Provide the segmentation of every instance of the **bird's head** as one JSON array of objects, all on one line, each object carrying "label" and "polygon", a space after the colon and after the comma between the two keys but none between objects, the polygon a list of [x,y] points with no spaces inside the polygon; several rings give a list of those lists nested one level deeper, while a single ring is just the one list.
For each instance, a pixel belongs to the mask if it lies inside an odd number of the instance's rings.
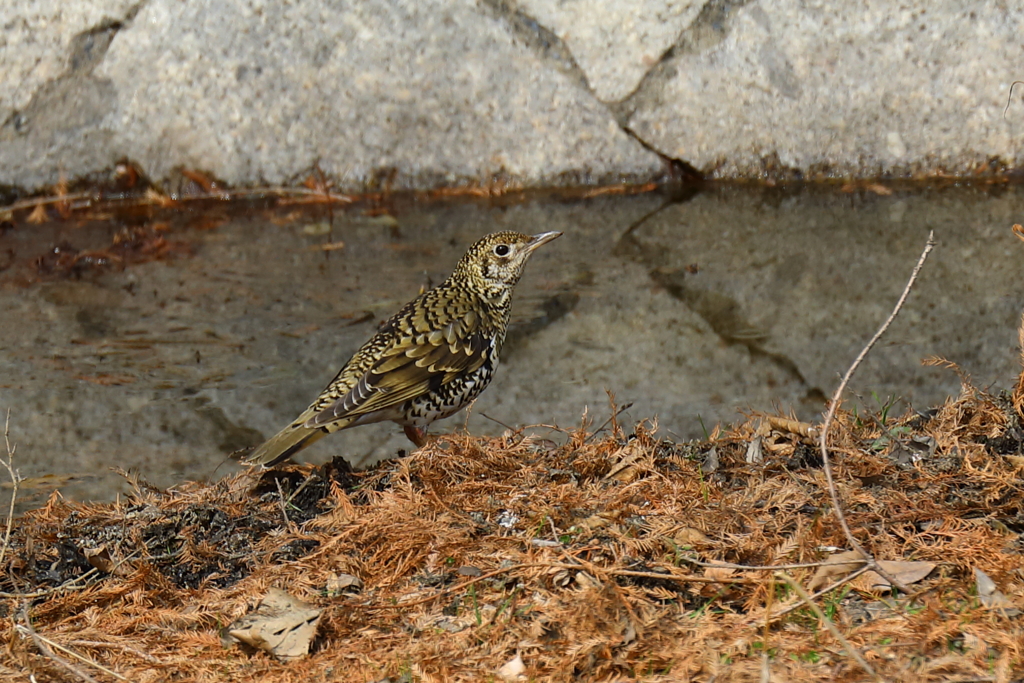
[{"label": "bird's head", "polygon": [[560,236],[562,232],[547,232],[532,236],[510,231],[489,234],[481,239],[469,249],[456,268],[456,274],[466,278],[488,295],[494,297],[501,296],[512,289],[520,279],[525,263],[536,248]]}]

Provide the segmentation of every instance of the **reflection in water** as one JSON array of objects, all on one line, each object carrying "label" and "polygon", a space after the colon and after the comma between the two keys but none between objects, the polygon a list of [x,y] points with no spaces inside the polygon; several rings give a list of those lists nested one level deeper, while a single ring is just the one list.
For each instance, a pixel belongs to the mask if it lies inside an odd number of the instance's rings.
[{"label": "reflection in water", "polygon": [[[680,201],[662,194],[509,204],[394,205],[389,214],[367,215],[358,206],[327,221],[317,210],[257,212],[197,228],[172,228],[163,237],[178,250],[176,259],[101,271],[84,269],[77,278],[20,286],[18,267],[0,271],[0,317],[17,323],[0,326],[0,408],[11,408],[11,430],[23,475],[77,473],[97,476],[66,488],[71,495],[110,498],[120,485],[107,466],[134,467],[159,486],[235,468],[226,454],[261,441],[298,413],[374,328],[423,287],[441,281],[473,240],[491,230],[564,231],[566,235],[535,255],[516,298],[513,324],[496,380],[471,411],[434,425],[435,433],[467,426],[474,433],[498,433],[502,424],[576,426],[585,412],[599,423],[610,413],[608,391],[619,404],[633,403],[620,422],[657,416],[662,433],[680,438],[701,437],[704,426],[735,420],[738,410],[780,407],[808,420],[819,414],[838,377],[889,312],[932,228],[939,243],[903,313],[860,371],[852,391],[874,410],[892,394],[919,408],[941,401],[959,386],[951,372],[921,366],[920,359],[937,354],[959,363],[982,384],[1008,385],[1016,372],[1016,327],[1024,297],[1016,280],[1023,247],[1009,229],[1024,216],[1024,202],[1015,186],[992,194],[969,188],[898,192],[888,196],[805,187],[796,191],[714,187]],[[21,226],[0,236],[0,252],[26,260],[64,241],[82,251],[100,230],[101,242],[121,228],[112,224],[78,227],[63,225]],[[317,461],[338,453],[356,462],[394,455],[407,446],[398,427],[384,423],[342,432],[301,454]]]}]

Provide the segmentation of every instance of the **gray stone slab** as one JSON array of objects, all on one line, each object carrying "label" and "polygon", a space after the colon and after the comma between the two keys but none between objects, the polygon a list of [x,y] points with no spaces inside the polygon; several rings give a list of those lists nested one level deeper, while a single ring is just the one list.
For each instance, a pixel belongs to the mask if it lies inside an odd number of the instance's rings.
[{"label": "gray stone slab", "polygon": [[735,178],[964,174],[995,171],[1024,162],[1024,87],[1004,115],[1010,84],[1021,76],[1024,5],[915,0],[908,3],[775,0],[649,0],[626,2],[511,0],[326,0],[289,4],[245,0],[205,3],[152,0],[146,2],[18,0],[0,8],[0,183],[32,188],[110,168],[123,156],[135,160],[156,180],[168,179],[179,166],[204,170],[233,184],[296,183],[317,163],[342,189],[419,188],[468,183],[537,186],[659,178],[663,156],[683,161],[714,177]]},{"label": "gray stone slab", "polygon": [[546,0],[524,0],[519,3],[520,8],[548,28],[563,41],[584,73],[596,96],[603,101],[617,102],[631,94],[649,70],[661,60],[664,53],[680,39],[682,31],[690,25],[705,4],[704,0],[563,0],[557,3]]},{"label": "gray stone slab", "polygon": [[1022,77],[1021,37],[1024,33],[1024,6],[1014,3],[964,3],[951,0],[901,3],[802,2],[795,0],[762,0],[748,3],[714,2],[677,45],[671,58],[651,72],[630,106],[634,108],[627,125],[656,149],[718,177],[785,175],[791,169],[803,174],[871,176],[882,173],[970,173],[995,158],[1018,165],[1024,157],[1024,103],[1019,96],[1003,119],[1010,83]]},{"label": "gray stone slab", "polygon": [[[123,22],[100,57],[87,68],[54,77],[56,66],[29,83],[32,97],[7,95],[3,101],[19,108],[0,126],[0,182],[32,187],[54,181],[60,168],[73,176],[112,166],[119,157],[130,157],[158,180],[179,166],[206,170],[233,184],[294,182],[316,164],[346,187],[359,188],[379,180],[395,188],[433,186],[470,181],[541,185],[650,178],[661,170],[661,161],[620,129],[611,114],[586,89],[536,55],[501,16],[473,2],[327,2],[287,5],[246,0],[210,4],[152,0]],[[19,22],[11,32],[49,32],[50,28],[25,26]],[[52,50],[67,49],[65,42],[49,39]],[[35,7],[14,8],[27,16]],[[58,28],[71,33],[78,25]]]},{"label": "gray stone slab", "polygon": [[17,111],[27,107],[39,89],[69,73],[85,71],[92,65],[90,58],[104,51],[95,49],[97,42],[102,43],[106,29],[127,17],[136,3],[132,0],[87,0],[70,3],[29,0],[5,0],[0,10],[0,122],[5,122]]}]

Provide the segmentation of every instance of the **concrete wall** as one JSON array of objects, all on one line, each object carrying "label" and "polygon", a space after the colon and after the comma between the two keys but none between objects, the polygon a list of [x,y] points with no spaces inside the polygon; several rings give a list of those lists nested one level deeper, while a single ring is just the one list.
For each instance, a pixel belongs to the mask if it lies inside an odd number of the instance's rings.
[{"label": "concrete wall", "polygon": [[319,0],[308,2],[132,0],[5,0],[0,8],[0,182],[29,189],[110,168],[121,158],[134,159],[154,180],[166,179],[176,167],[201,168],[232,184],[287,183],[303,178],[315,162],[344,188],[359,189],[386,181],[396,188],[497,181],[529,186],[643,180],[660,176],[673,158],[715,177],[973,173],[1022,163],[1024,97],[1018,96],[1003,116],[1011,82],[1023,76],[1024,7],[1013,3],[966,3],[949,0],[865,1],[731,0]]}]

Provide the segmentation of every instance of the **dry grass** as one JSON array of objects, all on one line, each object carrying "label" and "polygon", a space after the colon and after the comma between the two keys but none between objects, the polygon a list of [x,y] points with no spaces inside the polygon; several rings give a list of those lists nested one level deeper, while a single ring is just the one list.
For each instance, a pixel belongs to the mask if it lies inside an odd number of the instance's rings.
[{"label": "dry grass", "polygon": [[[827,430],[835,488],[853,539],[876,560],[935,563],[927,578],[907,580],[913,593],[874,593],[856,565],[811,597],[806,589],[832,551],[849,550],[849,540],[836,515],[813,428],[782,416],[757,415],[700,443],[674,443],[656,438],[651,424],[593,434],[585,424],[556,443],[510,434],[494,440],[455,434],[403,458],[355,474],[340,460],[318,468],[296,466],[159,490],[128,474],[135,495],[113,504],[77,503],[57,497],[16,521],[0,552],[0,681],[455,681],[501,680],[521,660],[521,680],[768,681],[1013,681],[1024,677],[1024,593],[1022,469],[1024,465],[1024,378],[1010,395],[993,396],[975,388],[962,373],[962,393],[935,411],[894,419],[839,411]],[[311,655],[286,663],[221,640],[229,624],[253,609],[272,586],[323,609]],[[976,592],[975,570],[986,573],[1006,598],[999,610],[985,605]],[[363,588],[350,594],[329,589],[341,573],[358,577]],[[186,178],[207,193],[223,192],[214,181],[194,174]],[[57,212],[76,211],[65,187]],[[5,470],[17,482],[11,444]]]},{"label": "dry grass", "polygon": [[[4,569],[1,680],[67,680],[69,676],[114,681],[100,666],[128,680],[372,681],[409,674],[414,681],[487,680],[518,654],[532,680],[764,680],[864,680],[865,673],[821,622],[772,571],[713,566],[717,562],[776,567],[821,562],[829,546],[844,548],[844,536],[830,511],[818,454],[807,436],[762,427],[760,415],[704,443],[675,444],[653,438],[648,425],[592,438],[582,427],[560,445],[510,435],[496,440],[455,435],[411,455],[353,475],[341,463],[249,474],[159,492],[139,483],[133,499],[100,506],[54,499],[16,525]],[[889,424],[841,412],[831,433],[838,486],[854,536],[878,559],[924,560],[938,565],[912,598],[872,595],[844,585],[817,600],[825,615],[881,676],[891,680],[1010,680],[1024,672],[1021,621],[983,608],[974,593],[973,569],[983,569],[1009,598],[1024,608],[1021,548],[1021,427],[1011,401],[966,387],[929,418],[912,414]],[[272,585],[325,609],[311,656],[288,664],[220,642],[220,630],[248,611]],[[912,464],[895,464],[896,441],[934,437],[935,452]],[[71,674],[26,633],[26,616],[36,634],[80,656]],[[360,577],[365,587],[355,595],[329,596],[324,587],[340,572]],[[749,465],[744,458],[755,432],[762,435],[765,462]],[[816,567],[786,570],[805,586]],[[106,561],[89,563],[85,551],[98,548]],[[707,453],[714,447],[719,465],[709,472]]]}]

